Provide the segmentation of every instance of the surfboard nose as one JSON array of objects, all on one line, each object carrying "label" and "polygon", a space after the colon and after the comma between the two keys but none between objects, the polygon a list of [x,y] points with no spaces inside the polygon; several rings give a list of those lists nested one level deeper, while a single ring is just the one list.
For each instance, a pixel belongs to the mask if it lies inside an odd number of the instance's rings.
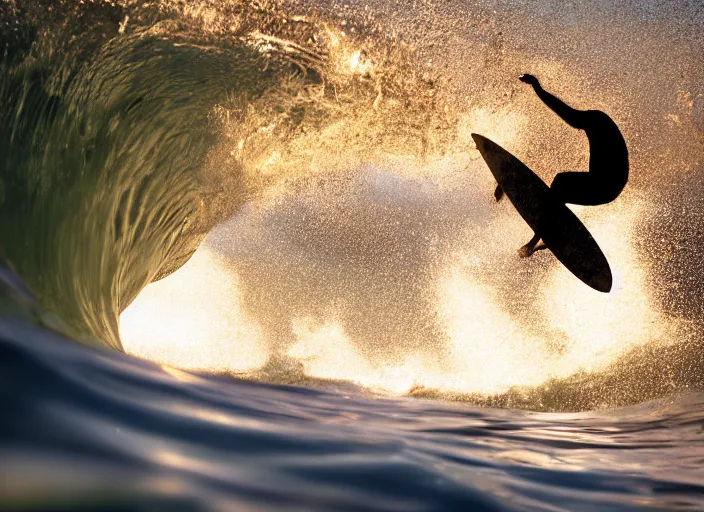
[{"label": "surfboard nose", "polygon": [[483,136],[476,133],[471,133],[471,136],[475,142],[476,148],[479,152],[483,154],[494,153],[502,153],[505,151],[498,146],[491,140]]},{"label": "surfboard nose", "polygon": [[485,144],[484,143],[487,139],[480,135],[475,133],[471,133],[471,137],[472,137],[477,147],[477,149],[482,150],[479,148],[483,148]]}]

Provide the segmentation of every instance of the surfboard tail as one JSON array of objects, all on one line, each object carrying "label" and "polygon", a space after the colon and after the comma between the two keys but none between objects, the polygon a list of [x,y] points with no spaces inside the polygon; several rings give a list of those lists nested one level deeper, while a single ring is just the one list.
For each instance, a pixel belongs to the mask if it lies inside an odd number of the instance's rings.
[{"label": "surfboard tail", "polygon": [[607,274],[597,274],[591,279],[587,283],[588,285],[599,292],[608,293],[611,291],[613,284],[613,280],[610,272]]},{"label": "surfboard tail", "polygon": [[540,232],[545,243],[558,260],[574,275],[588,286],[600,292],[609,293],[612,287],[612,275],[606,258],[591,234],[583,224],[565,204],[553,197],[549,186],[520,160],[492,141],[476,133],[471,133],[473,140],[497,182],[520,215],[535,232]]}]

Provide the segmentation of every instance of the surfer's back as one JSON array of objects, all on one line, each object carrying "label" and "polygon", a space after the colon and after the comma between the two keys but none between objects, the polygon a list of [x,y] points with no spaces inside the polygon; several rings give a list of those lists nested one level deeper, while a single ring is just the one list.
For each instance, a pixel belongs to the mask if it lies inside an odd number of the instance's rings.
[{"label": "surfer's back", "polygon": [[604,180],[608,180],[609,184],[623,188],[628,180],[629,163],[627,146],[623,136],[615,122],[606,113],[596,110],[588,110],[583,112],[581,129],[585,130],[590,146],[590,172]]}]

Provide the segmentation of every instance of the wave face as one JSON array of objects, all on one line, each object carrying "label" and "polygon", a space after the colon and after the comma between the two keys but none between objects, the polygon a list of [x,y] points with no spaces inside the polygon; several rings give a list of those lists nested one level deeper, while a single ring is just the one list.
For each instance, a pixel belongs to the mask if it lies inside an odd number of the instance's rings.
[{"label": "wave face", "polygon": [[[377,390],[540,409],[581,409],[637,403],[671,392],[702,387],[701,244],[702,115],[701,10],[678,2],[557,6],[547,1],[526,8],[520,2],[368,5],[264,2],[123,2],[6,2],[1,6],[3,62],[0,77],[0,122],[9,132],[0,142],[0,255],[39,300],[35,315],[43,325],[85,343],[120,349],[185,368],[242,373],[249,378],[289,382],[352,381]],[[468,135],[476,131],[502,144],[550,180],[557,170],[587,169],[584,136],[563,126],[515,77],[528,70],[577,108],[599,108],[609,113],[622,128],[631,149],[632,178],[624,195],[610,205],[578,211],[613,265],[617,283],[611,296],[593,295],[545,253],[528,262],[516,261],[515,251],[531,234],[507,204],[491,204],[492,182]]]},{"label": "wave face", "polygon": [[[358,97],[375,92],[369,78],[349,70],[337,71],[318,53],[334,43],[323,25],[252,6],[225,6],[223,13],[176,2],[143,7],[96,2],[87,7],[65,3],[53,10],[39,4],[5,6],[7,50],[2,73],[3,124],[11,135],[3,140],[2,235],[4,256],[26,280],[45,306],[59,315],[71,336],[119,348],[118,315],[146,284],[175,270],[186,260],[209,229],[270,182],[262,171],[261,154],[282,151],[306,130],[320,129],[344,116],[332,111],[352,110]],[[285,36],[311,41],[308,49]],[[66,17],[77,19],[66,27]]]}]

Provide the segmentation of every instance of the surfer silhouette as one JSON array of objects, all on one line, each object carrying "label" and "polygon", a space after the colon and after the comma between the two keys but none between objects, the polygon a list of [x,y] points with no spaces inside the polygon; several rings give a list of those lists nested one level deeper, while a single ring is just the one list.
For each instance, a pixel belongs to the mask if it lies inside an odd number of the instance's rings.
[{"label": "surfer silhouette", "polygon": [[[588,172],[563,172],[556,175],[550,187],[551,191],[561,202],[573,204],[594,206],[611,202],[619,195],[627,183],[629,166],[628,153],[625,141],[615,122],[606,114],[597,110],[578,110],[571,107],[555,96],[544,90],[535,76],[524,74],[518,78],[523,82],[532,86],[540,99],[552,110],[573,128],[584,130],[589,141],[590,159]],[[541,237],[538,229],[533,238],[519,250],[520,257],[530,257],[535,251],[547,248],[543,244],[539,244]],[[494,196],[498,202],[503,196],[503,189],[498,185]]]}]

